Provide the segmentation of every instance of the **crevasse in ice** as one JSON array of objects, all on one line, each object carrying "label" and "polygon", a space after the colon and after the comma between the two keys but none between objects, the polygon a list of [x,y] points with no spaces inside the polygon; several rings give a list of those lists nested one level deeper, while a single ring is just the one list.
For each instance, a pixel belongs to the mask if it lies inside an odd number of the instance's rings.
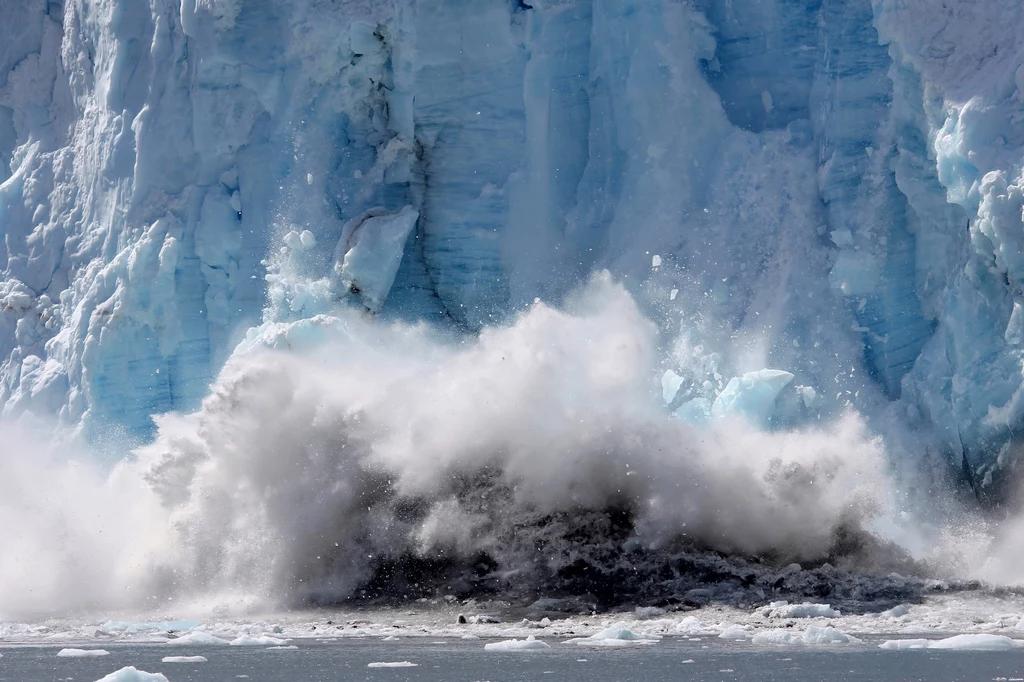
[{"label": "crevasse in ice", "polygon": [[[852,409],[895,417],[983,485],[1016,459],[1016,433],[1024,422],[1024,154],[1024,7],[1015,0],[694,0],[298,0],[286,3],[268,0],[21,0],[0,7],[0,401],[5,415],[49,414],[99,440],[114,432],[147,439],[155,413],[195,408],[227,357],[253,326],[309,320],[333,305],[353,304],[386,317],[428,321],[467,333],[504,320],[536,299],[556,301],[600,268],[623,280],[663,331],[666,409],[698,422],[723,411],[745,384],[755,418],[772,427],[796,424]],[[792,380],[757,383],[766,368],[780,370]]]}]

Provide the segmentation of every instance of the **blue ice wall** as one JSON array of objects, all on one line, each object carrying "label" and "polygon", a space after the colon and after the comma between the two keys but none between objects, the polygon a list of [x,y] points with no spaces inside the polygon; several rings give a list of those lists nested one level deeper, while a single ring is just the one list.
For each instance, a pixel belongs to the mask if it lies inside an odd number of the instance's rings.
[{"label": "blue ice wall", "polygon": [[0,6],[0,398],[6,414],[45,413],[100,440],[115,432],[146,439],[154,413],[194,408],[246,330],[261,323],[300,320],[363,300],[339,283],[337,263],[362,216],[417,213],[417,223],[394,255],[400,265],[378,315],[387,319],[426,320],[466,335],[504,320],[537,298],[556,301],[600,268],[625,281],[663,331],[665,364],[684,379],[675,403],[712,404],[731,379],[769,367],[795,375],[769,424],[794,424],[854,409],[866,415],[899,414],[906,426],[987,481],[1016,461],[1016,435],[1024,419],[1020,282],[1024,280],[1021,161],[1024,144],[1024,17],[1013,1],[965,6],[934,0],[381,0],[272,2],[268,0],[27,1]]}]

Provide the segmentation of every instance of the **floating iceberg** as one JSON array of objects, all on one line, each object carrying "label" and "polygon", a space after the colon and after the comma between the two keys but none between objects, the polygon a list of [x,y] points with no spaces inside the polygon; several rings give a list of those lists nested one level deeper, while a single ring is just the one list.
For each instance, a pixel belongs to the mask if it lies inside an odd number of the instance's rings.
[{"label": "floating iceberg", "polygon": [[551,649],[550,645],[537,639],[532,635],[523,640],[514,639],[498,642],[486,643],[484,649],[487,651],[511,651],[538,650]]},{"label": "floating iceberg", "polygon": [[109,655],[108,651],[101,649],[87,649],[65,648],[56,653],[57,657],[66,658],[77,658],[100,657]]},{"label": "floating iceberg", "polygon": [[962,634],[939,640],[916,639],[896,640],[888,640],[879,646],[883,649],[892,650],[919,649],[961,650],[996,651],[1009,650],[1024,647],[1024,640],[1016,640],[1005,636],[989,634]]},{"label": "floating iceberg", "polygon": [[133,666],[127,666],[101,678],[95,682],[168,682],[168,678],[160,673],[151,673],[137,669]]}]

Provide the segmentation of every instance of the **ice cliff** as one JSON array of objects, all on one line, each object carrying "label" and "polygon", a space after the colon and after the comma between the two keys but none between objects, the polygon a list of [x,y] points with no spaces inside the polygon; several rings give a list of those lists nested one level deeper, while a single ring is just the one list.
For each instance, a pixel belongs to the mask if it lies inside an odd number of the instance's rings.
[{"label": "ice cliff", "polygon": [[1019,460],[1016,434],[1024,425],[1024,8],[1017,0],[523,0],[13,0],[0,4],[0,400],[5,415],[52,415],[96,441],[149,439],[155,414],[195,410],[235,347],[263,343],[274,325],[305,324],[344,305],[392,320],[425,321],[459,336],[505,322],[538,299],[556,303],[602,268],[624,283],[658,329],[664,409],[699,424],[737,405],[761,427],[780,428],[827,420],[853,408],[883,433],[900,424],[894,452],[939,452],[984,492]]}]

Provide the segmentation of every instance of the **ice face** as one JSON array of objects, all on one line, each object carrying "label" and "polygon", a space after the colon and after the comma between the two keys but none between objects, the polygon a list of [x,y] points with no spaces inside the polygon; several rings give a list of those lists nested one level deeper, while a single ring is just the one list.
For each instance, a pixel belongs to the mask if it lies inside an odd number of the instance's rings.
[{"label": "ice face", "polygon": [[350,302],[383,318],[425,321],[464,335],[505,321],[536,299],[557,302],[601,268],[621,279],[660,328],[665,410],[695,422],[708,419],[752,373],[771,366],[794,377],[788,386],[757,393],[756,420],[778,429],[857,410],[884,431],[896,420],[912,436],[895,440],[942,451],[982,489],[1016,459],[1015,431],[1024,418],[1022,179],[1024,10],[1011,0],[949,7],[936,0],[765,0],[760,2],[596,0],[297,1],[164,0],[124,4],[110,0],[26,1],[4,6],[0,42],[0,303],[0,398],[6,415],[49,414],[96,440],[148,440],[154,414],[195,409],[235,347],[275,339],[275,325],[305,324]]}]

